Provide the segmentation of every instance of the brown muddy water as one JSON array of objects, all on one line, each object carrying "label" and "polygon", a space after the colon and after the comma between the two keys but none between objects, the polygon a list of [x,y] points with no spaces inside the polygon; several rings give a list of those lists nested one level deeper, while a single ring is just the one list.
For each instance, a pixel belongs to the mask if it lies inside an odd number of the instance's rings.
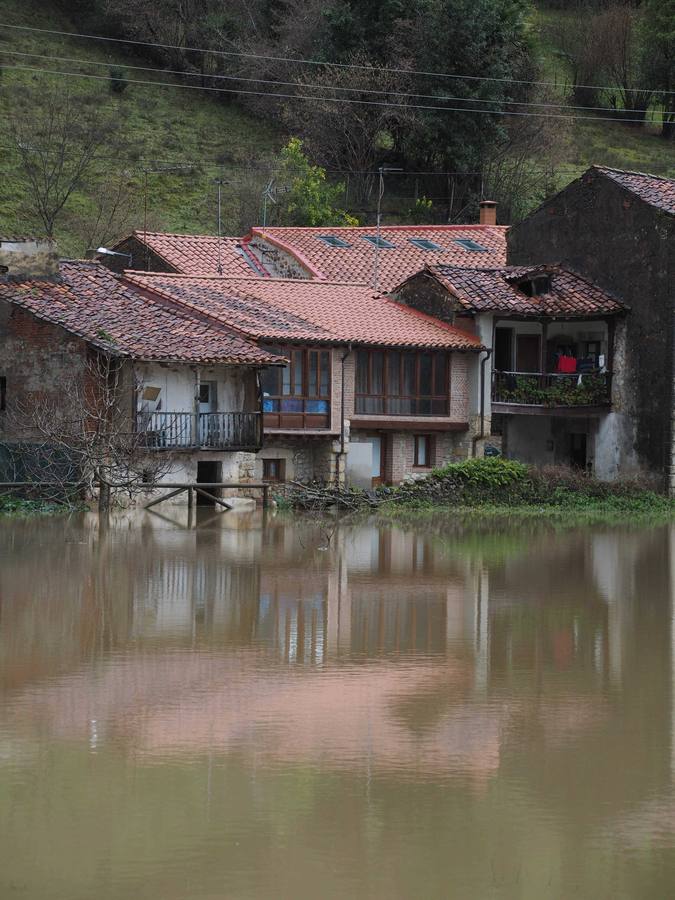
[{"label": "brown muddy water", "polygon": [[145,513],[100,524],[95,517],[0,522],[0,897],[4,900],[213,900],[217,898],[594,898],[658,900],[675,896],[674,532],[670,527],[579,530],[557,534],[542,524],[462,530],[448,518],[413,527],[359,524],[332,529],[306,520],[228,514],[204,519],[188,529],[179,512],[164,518]]}]

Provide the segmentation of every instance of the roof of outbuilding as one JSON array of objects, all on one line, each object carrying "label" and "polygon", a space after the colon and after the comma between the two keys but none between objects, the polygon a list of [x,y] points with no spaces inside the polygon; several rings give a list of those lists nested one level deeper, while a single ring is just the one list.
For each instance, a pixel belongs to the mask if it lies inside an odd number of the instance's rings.
[{"label": "roof of outbuilding", "polygon": [[675,180],[660,176],[636,172],[614,169],[602,166],[592,166],[590,171],[596,171],[606,176],[650,205],[673,215],[675,214]]},{"label": "roof of outbuilding", "polygon": [[[269,274],[256,258],[249,252],[239,238],[155,232],[146,232],[136,229],[131,237],[142,244],[146,244],[150,251],[160,257],[177,272],[184,274],[219,274],[219,265],[224,276],[241,277],[267,277]],[[120,246],[125,241],[120,241],[116,246]]]},{"label": "roof of outbuilding", "polygon": [[251,337],[273,341],[308,342],[381,346],[420,347],[466,350],[478,349],[482,346],[476,337],[424,314],[404,307],[363,285],[322,281],[269,279],[235,279],[211,277],[191,277],[159,273],[126,272],[125,277],[133,284],[207,315]]},{"label": "roof of outbuilding", "polygon": [[[471,269],[441,265],[426,268],[422,274],[434,279],[446,288],[466,310],[477,312],[491,311],[519,316],[536,316],[576,318],[620,313],[627,309],[624,305],[591,282],[572,271],[557,265],[545,265],[533,267],[503,267],[494,269],[478,268]],[[551,291],[531,297],[519,290],[518,282],[548,275],[551,279]]]},{"label": "roof of outbuilding", "polygon": [[61,327],[98,348],[117,355],[136,359],[207,364],[242,364],[265,365],[280,361],[241,336],[216,325],[206,317],[193,314],[144,294],[125,284],[101,264],[88,261],[65,261],[60,264],[60,281],[33,279],[0,281],[0,298],[28,311],[38,318]]},{"label": "roof of outbuilding", "polygon": [[[407,277],[425,266],[441,262],[459,266],[502,265],[506,262],[506,227],[479,225],[435,225],[431,226],[381,226],[380,237],[394,245],[393,249],[379,248],[379,290],[389,291]],[[373,284],[376,247],[365,238],[375,238],[377,233],[375,227],[273,227],[264,229],[257,227],[251,230],[251,239],[261,238],[293,256],[312,278]],[[347,243],[348,247],[330,246],[320,238],[325,236],[337,238]],[[414,240],[430,241],[441,249],[424,249],[414,244]],[[457,242],[462,240],[475,242],[485,249],[468,249]]]}]

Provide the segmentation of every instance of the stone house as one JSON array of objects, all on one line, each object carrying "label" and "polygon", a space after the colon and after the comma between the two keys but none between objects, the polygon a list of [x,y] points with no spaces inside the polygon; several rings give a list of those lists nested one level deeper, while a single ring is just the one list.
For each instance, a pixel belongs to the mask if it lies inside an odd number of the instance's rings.
[{"label": "stone house", "polygon": [[256,476],[272,481],[320,479],[329,481],[346,479],[351,484],[368,487],[381,481],[394,484],[410,474],[428,472],[433,466],[472,454],[477,411],[470,406],[469,385],[482,344],[477,336],[399,304],[363,285],[327,281],[202,277],[155,273],[126,272],[126,283],[161,301],[171,303],[235,331],[275,356],[288,360],[282,369],[267,370],[262,379],[265,445],[256,462]]},{"label": "stone house", "polygon": [[626,309],[621,302],[582,276],[560,266],[531,266],[471,269],[439,264],[410,277],[393,292],[398,301],[474,333],[486,349],[480,368],[480,377],[471,380],[472,406],[482,409],[480,434],[501,445],[503,454],[530,463],[575,465],[610,481],[620,473],[615,449],[625,425],[621,411],[623,399],[623,362],[625,357]]},{"label": "stone house", "polygon": [[150,232],[137,230],[116,243],[110,250],[100,248],[98,254],[99,262],[119,274],[126,269],[189,274],[219,274],[232,277],[269,277],[269,273],[250,250],[246,239],[201,235]]},{"label": "stone house", "polygon": [[675,487],[675,180],[644,174],[594,166],[510,230],[508,238],[508,264],[528,266],[555,261],[574,270],[624,303],[632,311],[625,321],[621,391],[615,397],[613,411],[618,420],[614,434],[613,468],[625,472],[639,470],[657,474],[673,494]]},{"label": "stone house", "polygon": [[259,387],[262,369],[283,361],[214,321],[132,288],[95,261],[59,261],[54,246],[50,242],[2,241],[0,245],[0,394],[0,439],[7,452],[36,438],[37,425],[29,413],[47,404],[59,415],[67,416],[88,389],[98,398],[107,386],[95,384],[99,370],[91,365],[92,360],[113,360],[120,409],[129,411],[124,426],[139,436],[149,461],[162,454],[166,479],[214,482],[252,477],[255,457],[262,444],[262,407]]}]

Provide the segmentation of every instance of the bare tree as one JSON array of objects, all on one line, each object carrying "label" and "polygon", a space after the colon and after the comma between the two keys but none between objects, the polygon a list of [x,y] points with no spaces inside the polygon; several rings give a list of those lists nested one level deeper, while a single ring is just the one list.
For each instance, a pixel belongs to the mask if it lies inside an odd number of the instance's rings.
[{"label": "bare tree", "polygon": [[[356,199],[365,200],[372,188],[373,178],[372,173],[376,164],[387,151],[399,145],[399,135],[413,122],[413,113],[405,107],[405,100],[400,93],[408,91],[408,82],[405,76],[380,69],[369,70],[328,67],[305,78],[301,93],[323,98],[314,102],[291,102],[285,108],[285,119],[290,126],[302,135],[313,157],[323,166],[353,173]],[[396,106],[360,104],[358,100],[386,102],[401,104]],[[369,61],[360,54],[350,61],[366,67]],[[349,104],[334,102],[336,98],[355,101]]]},{"label": "bare tree", "polygon": [[[553,193],[556,185],[556,171],[565,158],[571,127],[568,121],[553,118],[521,117],[509,123],[507,140],[493,146],[483,168],[483,194],[498,202],[504,221],[516,222]],[[533,98],[536,102],[556,102],[549,89],[541,89]]]},{"label": "bare tree", "polygon": [[[39,96],[30,90],[8,101],[8,121],[9,133],[19,159],[26,190],[27,202],[31,212],[41,221],[47,237],[53,237],[56,224],[73,194],[93,172],[105,149],[112,153],[112,137],[117,129],[117,122],[109,112],[102,110],[99,99],[77,97],[62,91]],[[33,114],[26,114],[27,109],[35,110]]]},{"label": "bare tree", "polygon": [[131,498],[170,470],[171,465],[163,454],[149,451],[147,432],[137,428],[130,398],[141,395],[142,386],[132,378],[130,366],[117,356],[91,351],[81,371],[72,373],[56,391],[42,394],[31,393],[29,398],[15,401],[10,409],[7,432],[16,435],[16,443],[5,445],[14,461],[15,474],[19,479],[42,485],[48,484],[47,498],[58,500],[79,496],[93,496],[98,488],[104,507],[111,494],[120,493]]},{"label": "bare tree", "polygon": [[91,205],[87,211],[74,218],[73,227],[82,240],[83,251],[113,242],[128,232],[134,223],[139,220],[141,209],[139,186],[128,171],[113,173],[108,177],[94,183],[89,190]]}]

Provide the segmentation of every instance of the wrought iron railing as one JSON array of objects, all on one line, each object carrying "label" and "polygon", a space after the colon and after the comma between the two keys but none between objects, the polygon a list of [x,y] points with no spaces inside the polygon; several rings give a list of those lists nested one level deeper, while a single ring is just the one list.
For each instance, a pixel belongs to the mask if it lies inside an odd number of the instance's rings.
[{"label": "wrought iron railing", "polygon": [[143,435],[148,448],[159,449],[187,449],[192,448],[238,450],[259,450],[262,444],[262,418],[259,412],[220,412],[195,414],[183,412],[155,412],[153,413],[139,413],[137,417],[137,432]]},{"label": "wrought iron railing", "polygon": [[595,371],[570,374],[545,373],[505,372],[497,371],[493,373],[492,402],[531,406],[560,407],[595,406],[609,405],[611,401],[611,373]]}]

